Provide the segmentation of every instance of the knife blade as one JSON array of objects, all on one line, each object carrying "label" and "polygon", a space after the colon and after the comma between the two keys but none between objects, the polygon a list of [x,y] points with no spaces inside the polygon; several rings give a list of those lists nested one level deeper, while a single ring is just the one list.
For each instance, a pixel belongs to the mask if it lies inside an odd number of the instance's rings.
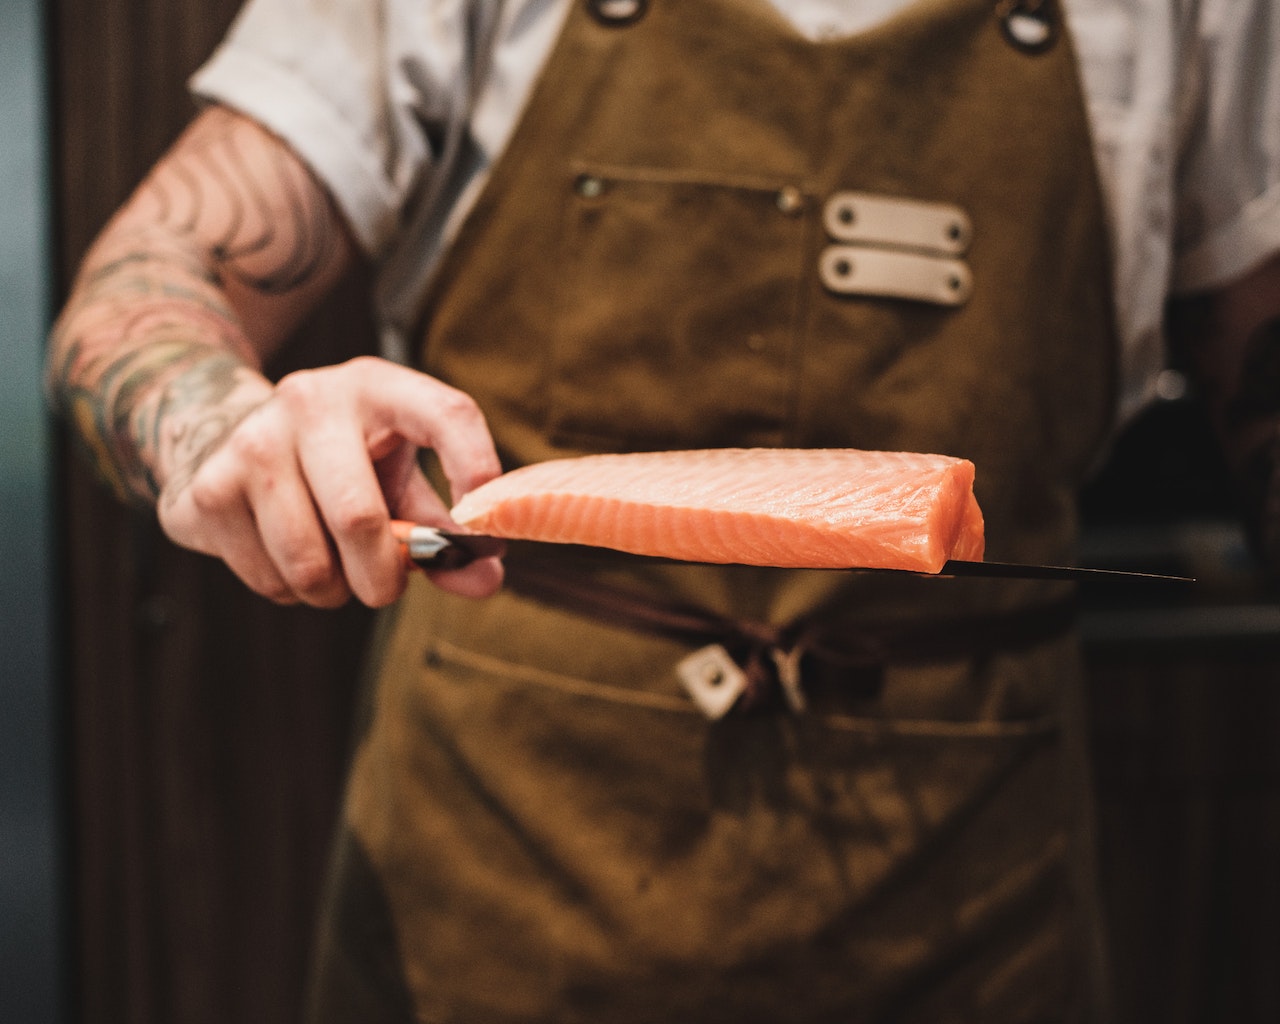
[{"label": "knife blade", "polygon": [[[1128,570],[988,561],[949,560],[937,574],[914,570],[870,567],[848,567],[828,571],[898,574],[921,576],[1051,580],[1150,583],[1194,583],[1194,577]],[[428,526],[393,520],[393,531],[404,547],[409,560],[420,567],[430,569],[458,569],[475,560],[504,554],[510,544],[527,544],[547,543],[578,551],[593,550],[590,545],[560,544],[556,542],[514,541],[483,534],[455,533]],[[655,556],[632,556],[645,559]],[[674,563],[680,559],[664,559]]]}]

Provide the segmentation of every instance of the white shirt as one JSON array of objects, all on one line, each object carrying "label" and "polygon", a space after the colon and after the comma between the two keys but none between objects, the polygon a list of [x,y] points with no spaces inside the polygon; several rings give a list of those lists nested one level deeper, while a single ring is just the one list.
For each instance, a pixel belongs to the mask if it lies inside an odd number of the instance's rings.
[{"label": "white shirt", "polygon": [[[325,182],[378,269],[377,305],[392,356],[403,353],[397,341],[428,277],[509,137],[569,8],[565,0],[249,0],[223,44],[191,82],[196,94],[236,107],[282,136]],[[1123,372],[1120,417],[1131,415],[1151,397],[1163,362],[1162,313],[1168,297],[1227,283],[1280,250],[1280,5],[1274,0],[1063,0],[1077,49],[1104,196],[1109,208]],[[809,37],[826,38],[859,32],[915,0],[769,0]],[[478,20],[497,17],[491,70],[466,119],[469,47]],[[409,209],[420,211],[406,231]],[[434,149],[423,125],[433,126]]]}]

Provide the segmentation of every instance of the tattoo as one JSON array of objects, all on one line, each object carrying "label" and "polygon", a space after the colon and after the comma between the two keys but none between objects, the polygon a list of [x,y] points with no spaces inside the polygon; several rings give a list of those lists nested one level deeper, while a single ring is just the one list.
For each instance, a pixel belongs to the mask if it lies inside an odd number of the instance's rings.
[{"label": "tattoo", "polygon": [[227,355],[218,355],[201,362],[172,382],[166,390],[156,414],[156,424],[172,424],[168,440],[172,465],[160,500],[168,505],[182,493],[208,457],[217,450],[243,420],[265,402],[264,398],[251,392],[249,396],[233,397],[247,372],[240,362]]},{"label": "tattoo", "polygon": [[[88,295],[96,294],[100,285],[124,291],[131,287],[145,292],[157,287],[163,290],[175,288],[172,282],[157,279],[145,272],[149,269],[155,271],[159,256],[154,248],[147,248],[146,236],[136,236],[130,239],[137,244],[136,248],[94,267],[87,268],[81,288]],[[217,275],[189,254],[178,252],[166,255],[167,269],[181,271],[210,285],[217,284]],[[127,270],[134,270],[137,274],[131,278],[124,275]],[[196,294],[190,289],[183,289],[183,293],[189,295]]]},{"label": "tattoo", "polygon": [[[208,424],[228,424],[216,440],[221,443],[239,421],[262,401],[261,395],[229,403],[231,393],[248,372],[242,361],[221,347],[188,340],[158,340],[142,347],[90,361],[79,376],[94,382],[89,386],[68,383],[54,394],[57,407],[74,424],[76,436],[101,477],[125,501],[153,504],[162,489],[153,470],[167,441],[171,478],[180,471],[190,477],[215,446]],[[67,345],[63,364],[80,362],[82,345],[75,340]],[[52,375],[63,382],[70,379],[65,369],[54,368]]]},{"label": "tattoo", "polygon": [[167,399],[170,390],[196,369],[213,365],[243,367],[253,351],[237,326],[233,311],[205,274],[195,273],[191,259],[168,259],[161,243],[140,232],[125,236],[125,248],[86,268],[72,299],[56,325],[51,340],[48,376],[51,403],[71,421],[81,445],[99,474],[121,498],[146,505],[155,501],[160,488],[156,473],[161,457],[163,423],[171,415],[189,414],[190,410]]},{"label": "tattoo", "polygon": [[284,294],[309,282],[332,256],[337,241],[333,214],[324,194],[307,180],[279,143],[263,147],[260,133],[235,119],[212,117],[196,143],[183,148],[145,186],[141,200],[152,203],[155,220],[180,236],[201,235],[220,276],[230,277],[263,294]]},{"label": "tattoo", "polygon": [[232,281],[254,312],[289,319],[281,310],[300,307],[299,290],[322,287],[346,252],[329,199],[279,141],[225,110],[208,110],[148,178],[88,255],[71,297],[51,336],[47,375],[51,403],[66,416],[96,469],[122,498],[146,504],[183,490],[199,467],[247,415],[270,395],[270,386],[256,374],[257,350],[245,335],[226,291]]}]

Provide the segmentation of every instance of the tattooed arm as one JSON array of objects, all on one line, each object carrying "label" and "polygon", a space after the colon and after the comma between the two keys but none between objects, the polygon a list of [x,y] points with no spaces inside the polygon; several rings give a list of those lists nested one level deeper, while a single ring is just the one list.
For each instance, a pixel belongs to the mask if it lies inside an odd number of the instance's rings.
[{"label": "tattooed arm", "polygon": [[1172,341],[1184,352],[1205,395],[1210,414],[1239,487],[1246,524],[1257,549],[1273,573],[1280,573],[1280,257],[1275,258],[1224,289],[1176,305],[1171,316]]},{"label": "tattooed arm", "polygon": [[[261,365],[350,265],[354,248],[327,195],[285,145],[245,117],[215,106],[199,116],[104,230],[86,256],[50,342],[47,375],[52,402],[67,417],[100,473],[125,500],[156,505],[161,524],[176,543],[223,558],[251,588],[277,601],[336,606],[354,595],[374,606],[392,601],[404,586],[405,566],[387,525],[391,515],[444,525],[448,514],[416,465],[419,446],[436,448],[456,496],[498,472],[497,459],[479,411],[467,397],[424,375],[373,358],[291,375],[274,385],[261,374]],[[443,586],[464,593],[487,593],[497,585],[500,570],[493,562],[437,577]]]}]

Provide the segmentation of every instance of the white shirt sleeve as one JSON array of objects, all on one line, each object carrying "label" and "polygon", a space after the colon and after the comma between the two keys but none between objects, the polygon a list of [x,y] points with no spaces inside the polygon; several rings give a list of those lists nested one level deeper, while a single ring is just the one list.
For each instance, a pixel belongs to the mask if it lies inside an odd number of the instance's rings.
[{"label": "white shirt sleeve", "polygon": [[286,141],[328,187],[364,249],[379,256],[396,235],[404,203],[433,164],[433,141],[444,137],[446,121],[459,114],[463,84],[469,0],[434,0],[408,4],[385,0],[249,0],[216,53],[192,78],[191,89],[202,100],[221,102],[252,117]]},{"label": "white shirt sleeve", "polygon": [[1203,0],[1197,6],[1187,53],[1191,71],[1180,131],[1181,152],[1177,170],[1174,290],[1177,294],[1208,289],[1230,282],[1280,250],[1280,5],[1274,0]]}]

